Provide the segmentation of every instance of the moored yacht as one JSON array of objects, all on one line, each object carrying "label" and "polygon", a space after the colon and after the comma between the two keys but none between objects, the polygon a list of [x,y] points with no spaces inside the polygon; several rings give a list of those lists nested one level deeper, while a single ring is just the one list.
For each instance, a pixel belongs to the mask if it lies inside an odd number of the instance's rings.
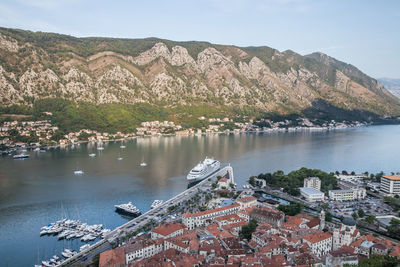
[{"label": "moored yacht", "polygon": [[136,216],[141,214],[140,210],[130,202],[129,203],[117,205],[115,205],[116,211],[118,212]]},{"label": "moored yacht", "polygon": [[213,173],[217,171],[220,167],[220,162],[211,158],[207,158],[206,156],[206,159],[198,164],[191,170],[187,176],[187,179],[190,183],[200,181],[204,179]]}]

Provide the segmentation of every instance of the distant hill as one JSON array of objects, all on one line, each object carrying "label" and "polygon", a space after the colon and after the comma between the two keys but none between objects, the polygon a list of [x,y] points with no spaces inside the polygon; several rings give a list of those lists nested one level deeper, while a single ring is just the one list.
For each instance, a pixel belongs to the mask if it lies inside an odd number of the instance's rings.
[{"label": "distant hill", "polygon": [[330,115],[345,114],[346,119],[355,113],[366,119],[375,116],[400,114],[400,100],[392,95],[376,80],[368,76],[353,66],[320,53],[303,56],[289,50],[282,52],[269,47],[240,47],[228,45],[218,45],[205,42],[178,42],[154,38],[138,39],[103,38],[80,38],[52,33],[34,32],[15,29],[0,28],[0,104],[5,105],[16,104],[31,105],[39,99],[50,98],[62,98],[77,102],[86,102],[98,105],[116,103],[129,104],[142,103],[157,107],[169,107],[202,105],[240,110],[251,110],[264,113],[285,114],[306,114],[310,116],[323,113],[326,118]]},{"label": "distant hill", "polygon": [[378,81],[384,85],[388,90],[390,92],[394,95],[400,98],[400,79],[383,78],[379,78]]}]

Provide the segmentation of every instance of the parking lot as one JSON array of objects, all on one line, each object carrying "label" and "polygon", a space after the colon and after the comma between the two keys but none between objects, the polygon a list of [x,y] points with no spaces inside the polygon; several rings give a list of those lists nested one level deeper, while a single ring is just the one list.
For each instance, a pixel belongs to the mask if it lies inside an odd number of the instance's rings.
[{"label": "parking lot", "polygon": [[384,203],[382,199],[374,198],[368,196],[363,200],[350,201],[342,202],[336,202],[330,201],[328,202],[329,208],[329,212],[333,215],[337,217],[342,217],[351,216],[355,212],[356,212],[361,208],[367,216],[372,215],[376,216],[389,215],[391,214],[396,215],[396,214],[390,206]]}]

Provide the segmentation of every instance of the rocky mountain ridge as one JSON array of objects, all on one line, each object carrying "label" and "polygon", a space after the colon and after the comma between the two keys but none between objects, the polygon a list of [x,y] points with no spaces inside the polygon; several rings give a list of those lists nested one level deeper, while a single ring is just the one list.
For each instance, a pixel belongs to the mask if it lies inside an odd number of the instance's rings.
[{"label": "rocky mountain ridge", "polygon": [[302,56],[291,51],[280,52],[269,47],[241,47],[217,45],[200,42],[175,42],[153,38],[145,39],[81,38],[62,35],[0,28],[0,103],[4,105],[15,104],[29,105],[41,98],[56,97],[99,104],[110,103],[146,103],[165,106],[207,104],[217,106],[228,106],[238,108],[252,107],[265,112],[275,112],[281,114],[297,113],[312,107],[314,102],[322,100],[337,107],[349,110],[363,110],[382,115],[400,115],[400,101],[387,91],[380,83],[364,74],[353,66],[339,61],[320,53]]},{"label": "rocky mountain ridge", "polygon": [[384,78],[379,78],[378,81],[385,86],[386,89],[387,87],[387,90],[397,97],[400,98],[400,79]]}]

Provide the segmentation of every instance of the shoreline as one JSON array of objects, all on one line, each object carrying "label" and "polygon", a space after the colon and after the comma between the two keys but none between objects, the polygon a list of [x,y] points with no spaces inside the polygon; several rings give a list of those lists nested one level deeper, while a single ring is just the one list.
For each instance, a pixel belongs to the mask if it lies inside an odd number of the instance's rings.
[{"label": "shoreline", "polygon": [[[131,136],[123,138],[114,139],[96,140],[95,141],[83,140],[75,142],[69,142],[65,144],[60,144],[40,146],[28,146],[25,142],[23,146],[18,146],[10,147],[11,151],[9,152],[16,151],[22,149],[31,149],[40,148],[46,150],[54,149],[64,147],[83,144],[88,143],[92,143],[97,145],[102,143],[131,141],[135,139],[143,138],[162,137],[173,137],[182,136],[186,137],[193,136],[200,136],[223,135],[230,135],[253,134],[267,134],[286,133],[309,132],[321,132],[330,131],[343,130],[366,127],[369,126],[382,126],[386,124],[359,124],[361,125],[353,125],[345,127],[342,126],[338,127],[299,127],[277,128],[273,128],[250,130],[230,130],[210,132],[202,132],[201,134],[192,132],[185,134],[176,134],[178,133],[168,134],[159,133],[152,135],[141,135]],[[392,124],[388,124],[386,125],[394,125]],[[4,151],[0,151],[0,153]]]},{"label": "shoreline", "polygon": [[25,142],[24,146],[19,146],[9,147],[9,153],[4,153],[8,150],[0,151],[0,155],[3,152],[3,154],[9,154],[14,151],[14,152],[23,149],[28,149],[32,150],[36,148],[40,148],[44,150],[57,149],[57,148],[66,147],[74,145],[78,145],[88,143],[96,144],[97,145],[102,143],[131,141],[135,139],[153,138],[156,137],[158,138],[163,137],[175,137],[180,136],[184,137],[195,136],[205,136],[205,137],[213,135],[230,135],[253,134],[266,134],[289,133],[312,132],[325,132],[341,130],[356,129],[364,127],[375,126],[381,126],[398,125],[396,124],[362,124],[358,125],[353,125],[345,127],[342,126],[338,127],[300,127],[276,128],[272,128],[256,130],[230,130],[211,132],[204,132],[200,134],[198,133],[190,132],[186,134],[165,134],[159,133],[152,135],[141,135],[131,136],[123,138],[114,139],[96,140],[95,141],[83,140],[75,142],[70,142],[65,144],[61,144],[42,146],[28,146]]}]

